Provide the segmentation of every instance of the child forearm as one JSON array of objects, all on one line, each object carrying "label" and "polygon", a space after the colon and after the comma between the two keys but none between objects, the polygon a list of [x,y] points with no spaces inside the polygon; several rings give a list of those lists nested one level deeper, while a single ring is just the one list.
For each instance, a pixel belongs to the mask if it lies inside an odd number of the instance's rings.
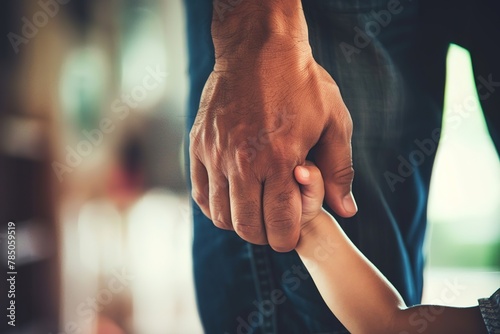
[{"label": "child forearm", "polygon": [[323,298],[331,310],[351,333],[356,333],[385,334],[398,333],[426,333],[430,334],[463,333],[487,333],[483,323],[478,307],[466,308],[439,307],[426,305],[421,305],[410,308],[406,307],[400,295],[392,285],[356,248],[329,214],[324,211],[303,228],[300,240],[296,250],[310,273]]},{"label": "child forearm", "polygon": [[323,212],[304,227],[296,250],[310,273],[323,298],[331,310],[352,333],[386,333],[398,311],[405,307],[403,300],[395,289],[384,277],[359,251],[348,238],[339,226],[327,212]]}]

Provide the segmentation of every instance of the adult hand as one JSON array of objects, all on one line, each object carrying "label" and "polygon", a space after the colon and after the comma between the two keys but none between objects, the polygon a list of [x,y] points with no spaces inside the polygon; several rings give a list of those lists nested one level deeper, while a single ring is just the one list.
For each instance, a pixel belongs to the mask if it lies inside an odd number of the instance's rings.
[{"label": "adult hand", "polygon": [[[325,70],[314,61],[308,41],[307,28],[299,0],[295,11],[280,2],[262,2],[258,9],[250,2],[241,3],[224,22],[218,22],[215,13],[212,31],[216,54],[216,64],[206,84],[201,100],[200,108],[190,135],[191,144],[190,148],[192,191],[193,199],[218,228],[236,231],[241,238],[253,244],[269,244],[275,251],[286,252],[295,248],[300,232],[301,198],[298,185],[293,176],[294,167],[304,163],[310,150],[314,148],[314,159],[324,178],[327,204],[340,216],[349,217],[358,211],[351,191],[353,176],[351,149],[352,121],[335,82]],[[270,26],[256,25],[257,18],[245,19],[245,14],[253,11],[262,15],[274,15],[268,21]],[[249,30],[247,38],[242,40],[238,30]],[[275,22],[289,22],[288,28]]]}]

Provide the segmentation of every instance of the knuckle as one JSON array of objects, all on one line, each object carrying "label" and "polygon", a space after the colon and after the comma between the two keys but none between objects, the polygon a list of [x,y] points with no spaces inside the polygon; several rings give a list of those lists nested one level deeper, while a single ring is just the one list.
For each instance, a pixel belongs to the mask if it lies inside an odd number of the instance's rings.
[{"label": "knuckle", "polygon": [[338,119],[336,123],[336,132],[339,136],[343,137],[350,142],[351,136],[352,138],[353,128],[353,123],[352,118],[346,106],[344,105],[338,115]]},{"label": "knuckle", "polygon": [[189,150],[189,154],[191,159],[196,159],[194,158],[202,159],[204,155],[203,153],[205,149],[205,146],[204,141],[200,135],[198,134],[194,134],[191,131],[190,135]]},{"label": "knuckle", "polygon": [[243,143],[237,146],[234,151],[234,161],[235,165],[239,167],[239,169],[244,169],[244,167],[249,165],[250,163],[254,161],[257,155],[257,150],[249,145],[247,145],[245,141]]},{"label": "knuckle", "polygon": [[272,164],[269,164],[267,168],[267,179],[271,180],[276,179],[282,179],[286,180],[290,178],[292,174],[293,169],[298,163],[298,159],[291,158],[291,156],[281,152],[273,152],[272,159]]},{"label": "knuckle", "polygon": [[299,160],[298,156],[299,146],[297,140],[284,136],[266,143],[253,146],[244,141],[240,144],[234,146],[233,156],[233,160],[232,164],[239,174],[251,174],[256,177],[260,178],[267,174],[290,172],[291,168],[293,168]]},{"label": "knuckle", "polygon": [[199,207],[208,207],[208,196],[203,192],[196,189],[193,189],[191,193],[193,199]]},{"label": "knuckle", "polygon": [[[212,151],[210,159],[209,158],[207,162],[211,167],[212,171],[217,171],[217,173],[220,173],[223,169],[224,171],[224,167],[226,164],[227,160],[223,158],[222,153],[219,148],[214,148]],[[223,183],[219,182],[221,184],[217,185],[220,187],[223,186]]]},{"label": "knuckle", "polygon": [[344,126],[349,133],[352,133],[353,125],[353,121],[349,111],[348,111],[347,107],[343,107],[345,108],[343,113],[344,115],[343,121],[344,125]]},{"label": "knuckle", "polygon": [[198,134],[197,133],[197,129],[196,127],[192,127],[189,133],[189,138],[191,142],[194,142],[196,139]]},{"label": "knuckle", "polygon": [[354,173],[355,173],[351,162],[351,165],[348,166],[342,169],[335,171],[332,175],[334,182],[342,186],[350,186],[354,178]]},{"label": "knuckle", "polygon": [[350,142],[352,136],[353,128],[353,123],[351,115],[345,103],[341,101],[339,105],[333,109],[336,110],[329,115],[327,122],[326,128],[331,129],[325,133],[329,138],[333,137],[338,140],[342,139],[347,142],[351,143]]},{"label": "knuckle", "polygon": [[227,178],[220,174],[220,171],[216,170],[218,171],[210,176],[213,176],[210,182],[210,188],[211,198],[212,196],[215,201],[218,201],[222,202],[222,198],[224,198],[227,192],[229,187],[229,183]]},{"label": "knuckle", "polygon": [[193,126],[190,131],[189,134],[189,138],[191,145],[191,147],[195,147],[199,145],[201,141],[200,140],[200,131],[199,126]]},{"label": "knuckle", "polygon": [[273,158],[277,159],[277,161],[285,162],[289,162],[291,154],[294,150],[292,149],[296,141],[294,138],[289,138],[285,136],[281,140],[277,141],[274,141],[270,146],[270,150],[273,154]]}]

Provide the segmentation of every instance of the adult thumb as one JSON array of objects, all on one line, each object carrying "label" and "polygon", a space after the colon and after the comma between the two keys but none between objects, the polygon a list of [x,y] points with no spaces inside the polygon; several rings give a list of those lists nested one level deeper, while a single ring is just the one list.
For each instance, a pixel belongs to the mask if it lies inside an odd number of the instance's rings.
[{"label": "adult thumb", "polygon": [[346,218],[354,216],[357,212],[357,206],[352,191],[352,184],[354,176],[354,172],[352,160],[351,138],[352,134],[352,122],[349,116],[348,120],[339,126],[335,126],[326,130],[316,147],[315,161],[323,176],[325,185],[325,198],[326,202],[332,210],[340,216]]}]

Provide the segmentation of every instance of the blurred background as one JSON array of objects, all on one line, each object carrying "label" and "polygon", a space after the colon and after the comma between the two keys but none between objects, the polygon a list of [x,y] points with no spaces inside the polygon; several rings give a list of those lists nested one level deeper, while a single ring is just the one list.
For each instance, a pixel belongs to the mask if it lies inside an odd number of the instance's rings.
[{"label": "blurred background", "polygon": [[[16,328],[8,326],[4,315],[0,327],[1,333],[202,333],[196,310],[191,270],[191,227],[183,159],[184,116],[187,88],[187,64],[182,0],[112,0],[106,1],[74,0],[3,2],[0,23],[4,37],[1,44],[0,74],[0,240],[2,277],[7,275],[7,223],[13,221],[16,226]],[[445,139],[440,145],[433,178],[429,210],[430,224],[426,248],[428,255],[424,301],[458,305],[473,305],[478,297],[490,295],[498,287],[500,279],[500,162],[488,136],[475,90],[468,52],[452,45],[448,59],[448,77],[444,134]],[[7,284],[1,279],[0,309],[7,309]]]}]

